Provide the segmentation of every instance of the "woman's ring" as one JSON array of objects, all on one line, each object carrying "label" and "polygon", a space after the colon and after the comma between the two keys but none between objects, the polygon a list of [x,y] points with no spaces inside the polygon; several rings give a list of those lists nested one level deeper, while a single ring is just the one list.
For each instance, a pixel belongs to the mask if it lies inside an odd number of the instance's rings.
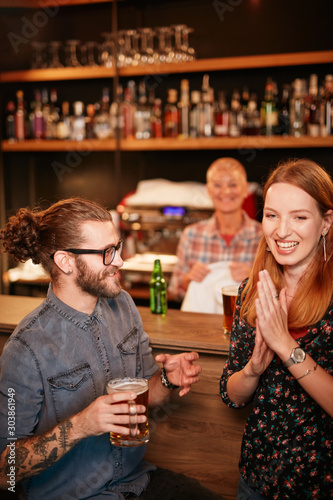
[{"label": "woman's ring", "polygon": [[273,298],[278,300],[279,298],[279,294],[276,292],[273,296]]}]

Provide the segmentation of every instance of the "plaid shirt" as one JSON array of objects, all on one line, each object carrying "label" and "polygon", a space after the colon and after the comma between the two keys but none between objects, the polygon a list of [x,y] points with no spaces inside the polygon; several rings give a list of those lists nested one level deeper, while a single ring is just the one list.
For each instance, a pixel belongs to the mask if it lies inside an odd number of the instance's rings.
[{"label": "plaid shirt", "polygon": [[168,290],[172,295],[180,300],[184,297],[185,291],[181,286],[182,277],[190,270],[195,263],[199,261],[208,264],[215,263],[221,261],[232,261],[245,262],[249,264],[253,262],[259,241],[262,235],[261,225],[258,221],[251,219],[243,210],[243,224],[240,230],[234,237],[229,246],[222,237],[218,228],[216,216],[214,215],[210,218],[188,226],[184,230],[178,245],[177,252],[178,261],[170,281]]}]

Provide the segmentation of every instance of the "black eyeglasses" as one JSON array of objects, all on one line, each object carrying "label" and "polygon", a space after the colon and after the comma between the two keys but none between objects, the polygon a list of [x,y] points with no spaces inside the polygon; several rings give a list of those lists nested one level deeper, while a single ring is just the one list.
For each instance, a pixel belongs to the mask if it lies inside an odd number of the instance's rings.
[{"label": "black eyeglasses", "polygon": [[[121,253],[123,244],[123,240],[121,238],[116,246],[113,245],[103,250],[87,249],[74,249],[72,248],[63,250],[74,254],[99,254],[103,255],[103,264],[106,266],[110,265],[113,261],[115,257],[117,250],[120,254]],[[55,252],[49,257],[53,258]]]}]

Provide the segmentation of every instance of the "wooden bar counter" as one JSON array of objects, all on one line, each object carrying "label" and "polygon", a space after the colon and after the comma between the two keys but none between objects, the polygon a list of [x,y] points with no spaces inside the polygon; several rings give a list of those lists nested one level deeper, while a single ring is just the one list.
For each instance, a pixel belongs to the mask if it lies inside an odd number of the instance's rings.
[{"label": "wooden bar counter", "polygon": [[[191,392],[183,398],[179,398],[178,391],[173,391],[168,403],[151,411],[150,416],[151,439],[148,445],[145,458],[159,466],[195,477],[203,484],[222,495],[225,499],[235,500],[239,475],[238,468],[241,440],[248,410],[231,410],[222,403],[219,394],[219,381],[229,348],[229,337],[224,334],[222,328],[222,315],[183,312],[169,309],[165,317],[152,314],[148,308],[138,307],[145,330],[149,336],[154,355],[161,353],[175,354],[182,351],[197,351],[200,356],[198,363],[202,365],[202,373],[199,382],[193,386]],[[6,339],[23,317],[42,302],[42,298],[0,295],[0,353]]]}]

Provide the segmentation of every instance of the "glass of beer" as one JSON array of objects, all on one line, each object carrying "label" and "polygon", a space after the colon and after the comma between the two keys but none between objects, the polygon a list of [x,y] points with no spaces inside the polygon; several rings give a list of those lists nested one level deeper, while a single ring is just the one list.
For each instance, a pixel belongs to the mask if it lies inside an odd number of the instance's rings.
[{"label": "glass of beer", "polygon": [[235,310],[236,301],[239,287],[238,285],[231,285],[229,286],[222,287],[223,315],[224,313],[223,320],[223,325],[224,333],[230,334],[232,326]]},{"label": "glass of beer", "polygon": [[[125,378],[121,379],[113,379],[108,382],[106,388],[108,394],[123,392],[133,392],[137,394],[137,399],[128,401],[126,400],[120,402],[128,403],[129,424],[124,426],[129,428],[129,435],[126,435],[118,433],[110,432],[110,440],[112,444],[121,447],[131,447],[140,445],[149,442],[148,411],[148,380],[140,378]],[[146,410],[144,414],[148,419],[144,422],[139,424],[137,420],[136,405],[141,405],[145,406]]]}]

